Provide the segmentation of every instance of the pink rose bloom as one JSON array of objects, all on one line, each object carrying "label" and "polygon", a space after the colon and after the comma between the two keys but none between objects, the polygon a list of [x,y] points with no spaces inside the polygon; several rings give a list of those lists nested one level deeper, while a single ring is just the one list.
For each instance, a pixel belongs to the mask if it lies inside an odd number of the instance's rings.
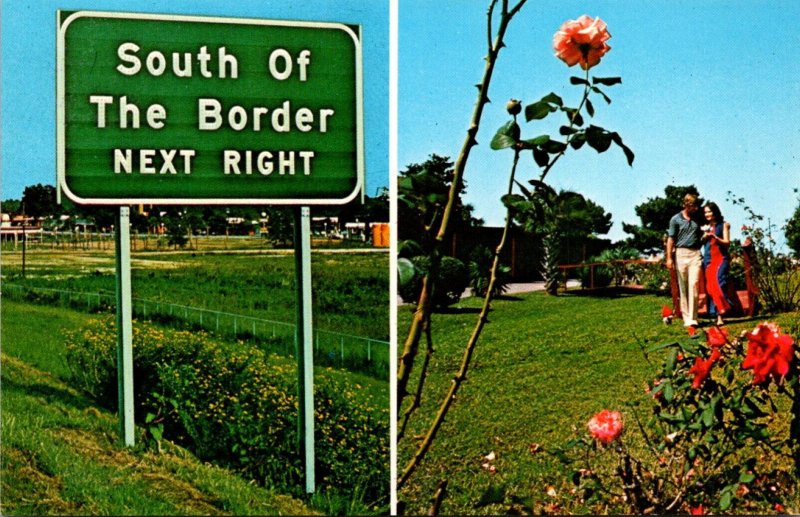
[{"label": "pink rose bloom", "polygon": [[615,440],[621,433],[623,429],[623,424],[621,414],[617,411],[603,410],[592,417],[587,424],[588,429],[591,435],[605,446]]},{"label": "pink rose bloom", "polygon": [[557,57],[562,60],[569,66],[580,64],[581,68],[586,70],[598,64],[600,60],[611,48],[606,42],[611,36],[605,23],[599,17],[594,19],[584,14],[577,20],[567,20],[554,35],[553,44]]}]

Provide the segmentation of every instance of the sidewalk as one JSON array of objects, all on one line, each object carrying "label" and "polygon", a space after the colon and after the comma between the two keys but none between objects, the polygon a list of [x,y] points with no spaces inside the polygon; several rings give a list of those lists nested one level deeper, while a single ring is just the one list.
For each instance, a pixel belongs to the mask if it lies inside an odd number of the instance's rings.
[{"label": "sidewalk", "polygon": [[[511,295],[537,291],[543,291],[545,287],[545,283],[542,281],[537,282],[521,283],[513,283],[507,284],[507,288],[503,295]],[[568,280],[567,284],[568,288],[580,286],[580,280]],[[467,288],[461,296],[462,299],[472,296],[471,288]],[[398,305],[407,305],[402,300],[398,294],[397,299]]]}]

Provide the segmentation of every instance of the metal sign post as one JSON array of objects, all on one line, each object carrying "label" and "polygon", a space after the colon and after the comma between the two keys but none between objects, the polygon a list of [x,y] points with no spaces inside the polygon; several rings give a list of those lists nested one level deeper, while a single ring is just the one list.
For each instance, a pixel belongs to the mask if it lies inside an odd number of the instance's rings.
[{"label": "metal sign post", "polygon": [[115,234],[116,248],[116,267],[117,335],[118,405],[121,435],[126,446],[134,446],[134,408],[133,383],[132,328],[131,263],[130,256],[130,232],[129,227],[130,207],[124,206],[119,208],[119,216]]},{"label": "metal sign post", "polygon": [[296,355],[298,363],[298,447],[304,454],[307,493],[314,493],[315,487],[314,413],[312,304],[311,262],[310,249],[310,209],[304,206],[295,209],[294,245],[295,251],[297,298]]}]

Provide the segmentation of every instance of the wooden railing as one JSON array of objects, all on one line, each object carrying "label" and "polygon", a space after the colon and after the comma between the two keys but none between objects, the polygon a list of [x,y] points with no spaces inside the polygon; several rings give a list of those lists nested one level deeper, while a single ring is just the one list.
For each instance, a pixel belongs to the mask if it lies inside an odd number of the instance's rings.
[{"label": "wooden railing", "polygon": [[[566,290],[570,270],[589,268],[589,286],[582,285],[580,289],[593,289],[597,288],[595,284],[595,269],[598,267],[607,267],[624,266],[632,264],[637,265],[648,265],[653,266],[657,265],[662,261],[655,259],[621,259],[611,261],[564,265],[559,266],[560,272],[563,279],[562,285],[562,289]],[[619,287],[618,284],[613,287]]]}]

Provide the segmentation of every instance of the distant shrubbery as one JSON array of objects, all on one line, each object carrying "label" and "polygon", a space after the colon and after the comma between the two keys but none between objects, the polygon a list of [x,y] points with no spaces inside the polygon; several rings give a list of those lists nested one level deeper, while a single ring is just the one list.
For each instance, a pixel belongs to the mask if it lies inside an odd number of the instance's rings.
[{"label": "distant shrubbery", "polygon": [[[457,303],[470,282],[470,275],[469,270],[465,264],[456,258],[444,256],[441,260],[439,272],[435,284],[435,291],[433,295],[433,307],[446,307]],[[406,302],[416,302],[422,287],[422,282],[430,267],[430,257],[423,255],[413,257],[410,261],[413,265],[414,275],[407,283],[399,286],[399,292],[402,299]]]},{"label": "distant shrubbery", "polygon": [[[215,342],[207,333],[167,330],[137,321],[134,326],[133,349],[137,424],[146,424],[153,438],[159,439],[162,435],[192,449],[199,458],[233,468],[267,485],[302,495],[303,459],[297,448],[297,375],[294,361],[247,346]],[[316,479],[322,491],[350,498],[350,494],[363,494],[363,502],[384,507],[388,502],[389,415],[387,407],[345,373],[327,368],[315,376]],[[113,317],[93,322],[84,331],[67,336],[67,362],[78,384],[106,407],[114,408],[117,404],[116,355],[116,333]]]}]

